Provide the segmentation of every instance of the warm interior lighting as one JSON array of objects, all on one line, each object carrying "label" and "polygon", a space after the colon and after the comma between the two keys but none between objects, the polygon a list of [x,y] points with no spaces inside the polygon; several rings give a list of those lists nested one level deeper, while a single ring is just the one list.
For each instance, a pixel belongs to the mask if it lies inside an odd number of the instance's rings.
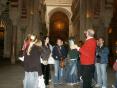
[{"label": "warm interior lighting", "polygon": [[32,15],[35,13],[32,11],[29,13]]},{"label": "warm interior lighting", "polygon": [[0,20],[0,31],[4,31],[5,28],[6,30],[6,26],[4,22],[5,21]]},{"label": "warm interior lighting", "polygon": [[115,45],[117,45],[117,41],[116,40]]},{"label": "warm interior lighting", "polygon": [[5,26],[3,22],[4,21],[0,21],[0,28],[4,28]]},{"label": "warm interior lighting", "polygon": [[111,34],[112,32],[112,28],[109,28],[109,29],[108,33]]},{"label": "warm interior lighting", "polygon": [[94,13],[91,11],[87,10],[86,13],[86,18],[89,18],[94,16]]},{"label": "warm interior lighting", "polygon": [[65,29],[64,28],[64,23],[62,22],[55,22],[55,24],[54,24],[56,28],[56,29],[61,30]]},{"label": "warm interior lighting", "polygon": [[88,11],[86,13],[86,18],[90,18],[91,17],[91,13],[92,12]]},{"label": "warm interior lighting", "polygon": [[0,39],[3,39],[4,37],[4,32],[0,32]]}]

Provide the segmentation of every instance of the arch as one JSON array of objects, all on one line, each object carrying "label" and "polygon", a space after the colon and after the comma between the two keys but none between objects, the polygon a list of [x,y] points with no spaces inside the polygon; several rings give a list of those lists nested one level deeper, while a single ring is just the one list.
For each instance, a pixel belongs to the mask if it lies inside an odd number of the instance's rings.
[{"label": "arch", "polygon": [[[12,38],[12,31],[13,33],[12,28],[12,23],[10,19],[7,15],[8,14],[2,14],[0,17],[0,40],[1,42],[0,47],[2,47],[2,49],[0,51],[2,54],[3,52],[2,57],[9,58],[11,54],[11,50]],[[9,43],[9,44],[8,45],[8,43]],[[1,56],[0,55],[0,57],[1,57]]]},{"label": "arch", "polygon": [[69,11],[65,8],[59,7],[55,7],[57,8],[53,8],[48,14],[49,18],[51,18],[51,17],[54,13],[59,11],[64,13],[65,14],[66,14],[69,19],[70,22],[71,17],[70,19],[71,15],[70,11]]},{"label": "arch", "polygon": [[67,41],[69,36],[69,20],[68,16],[64,13],[60,11],[55,11],[57,12],[54,12],[50,18],[50,22],[49,27],[50,31],[49,32],[51,42],[50,40],[50,42],[54,44],[56,43],[56,39],[58,38],[62,38],[63,41]]}]

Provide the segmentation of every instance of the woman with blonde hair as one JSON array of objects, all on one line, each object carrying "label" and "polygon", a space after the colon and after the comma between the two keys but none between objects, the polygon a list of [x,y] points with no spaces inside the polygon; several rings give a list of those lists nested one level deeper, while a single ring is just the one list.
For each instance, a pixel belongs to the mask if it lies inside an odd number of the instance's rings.
[{"label": "woman with blonde hair", "polygon": [[[24,65],[25,75],[23,83],[24,81],[24,88],[38,88],[38,87],[39,83],[39,77],[43,78],[42,73],[41,65],[40,61],[41,51],[41,46],[40,48],[41,44],[41,41],[37,39],[38,38],[34,35],[31,35],[31,39],[30,44],[27,51],[24,56]],[[39,87],[40,88],[45,88],[44,85],[43,87]]]},{"label": "woman with blonde hair", "polygon": [[66,81],[69,85],[73,85],[77,83],[78,81],[79,83],[78,76],[78,71],[77,67],[78,61],[77,59],[79,59],[79,54],[75,48],[75,41],[73,37],[72,36],[69,40],[69,44],[70,48],[68,52],[68,59],[69,63],[67,67],[67,72],[66,77],[67,75],[66,80]]}]

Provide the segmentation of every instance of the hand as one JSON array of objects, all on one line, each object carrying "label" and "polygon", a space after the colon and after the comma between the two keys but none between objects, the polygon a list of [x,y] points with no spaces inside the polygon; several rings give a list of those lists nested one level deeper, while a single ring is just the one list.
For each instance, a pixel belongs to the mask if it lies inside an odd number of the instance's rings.
[{"label": "hand", "polygon": [[80,47],[76,45],[74,45],[75,49],[77,49],[79,52]]},{"label": "hand", "polygon": [[80,47],[75,48],[79,51],[80,49]]},{"label": "hand", "polygon": [[43,63],[45,65],[49,64],[48,63],[48,61],[47,60],[43,60],[42,64]]},{"label": "hand", "polygon": [[117,60],[116,61],[117,63]]}]

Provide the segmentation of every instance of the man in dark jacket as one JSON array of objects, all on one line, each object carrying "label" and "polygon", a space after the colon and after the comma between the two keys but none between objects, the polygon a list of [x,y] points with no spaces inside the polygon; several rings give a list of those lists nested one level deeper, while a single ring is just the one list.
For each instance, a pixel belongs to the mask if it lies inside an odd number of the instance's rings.
[{"label": "man in dark jacket", "polygon": [[107,74],[106,67],[107,69],[108,59],[109,51],[108,46],[107,48],[104,44],[104,40],[101,36],[98,40],[98,45],[96,51],[96,62],[95,67],[96,65],[97,79],[97,85],[96,83],[95,87],[107,88]]},{"label": "man in dark jacket", "polygon": [[57,44],[53,49],[52,55],[55,60],[55,78],[54,83],[56,84],[61,83],[61,81],[63,77],[63,69],[64,71],[63,67],[60,66],[61,63],[60,62],[62,58],[65,59],[67,55],[67,51],[63,45],[63,43],[62,39],[58,38],[57,40]]}]

